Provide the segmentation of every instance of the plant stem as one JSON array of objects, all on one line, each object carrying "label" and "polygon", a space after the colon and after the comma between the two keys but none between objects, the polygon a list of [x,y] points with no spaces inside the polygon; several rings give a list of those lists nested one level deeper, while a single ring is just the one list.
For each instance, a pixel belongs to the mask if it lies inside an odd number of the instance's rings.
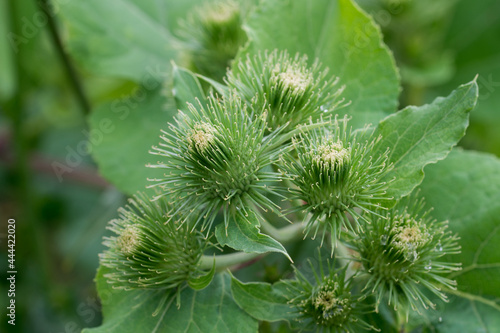
[{"label": "plant stem", "polygon": [[300,238],[305,225],[304,223],[295,223],[291,225],[284,227],[280,229],[276,228],[272,225],[266,220],[262,220],[261,223],[261,227],[264,232],[281,243],[286,243]]},{"label": "plant stem", "polygon": [[50,9],[50,0],[41,0],[37,2],[40,9],[46,16],[48,24],[48,30],[55,48],[61,60],[63,67],[67,74],[70,84],[73,89],[84,115],[88,115],[91,108],[89,103],[86,97],[78,75],[74,67],[68,57],[64,49],[54,18],[55,14]]},{"label": "plant stem", "polygon": [[346,276],[346,278],[353,276],[355,272],[352,267],[352,263],[349,259],[351,256],[348,249],[342,242],[338,241],[337,246],[335,250],[335,258],[340,262],[341,266],[348,266]]},{"label": "plant stem", "polygon": [[251,260],[261,255],[261,253],[252,253],[239,252],[235,253],[221,255],[216,255],[212,256],[208,255],[203,255],[200,260],[200,269],[210,269],[213,267],[214,259],[215,257],[215,262],[216,270],[220,271],[232,266]]},{"label": "plant stem", "polygon": [[[294,214],[297,220],[302,221],[305,219],[305,212],[302,210],[300,210],[294,213]],[[292,205],[295,207],[300,207],[303,205],[303,201],[300,199],[296,199],[292,200]],[[290,180],[291,179],[285,179],[283,180],[284,182],[286,187],[291,188],[295,186]]]}]

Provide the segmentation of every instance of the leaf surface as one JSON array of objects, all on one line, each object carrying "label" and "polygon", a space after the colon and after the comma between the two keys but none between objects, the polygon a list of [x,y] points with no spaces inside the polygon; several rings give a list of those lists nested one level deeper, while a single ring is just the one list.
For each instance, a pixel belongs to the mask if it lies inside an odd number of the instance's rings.
[{"label": "leaf surface", "polygon": [[290,321],[297,317],[297,311],[287,302],[291,299],[289,288],[284,282],[279,282],[272,285],[268,283],[257,282],[253,283],[242,283],[234,277],[231,278],[231,289],[235,301],[239,306],[253,317],[259,320],[272,321],[270,322],[284,320]]},{"label": "leaf surface", "polygon": [[445,98],[440,97],[430,104],[419,107],[408,107],[382,120],[375,130],[375,136],[381,136],[382,140],[378,146],[379,150],[373,154],[381,154],[388,148],[390,149],[389,160],[394,166],[393,171],[388,174],[386,180],[395,179],[391,184],[388,195],[397,198],[408,194],[425,178],[423,169],[425,165],[444,159],[463,136],[468,125],[469,113],[473,108],[477,100],[478,90],[476,82],[474,81],[459,87]]},{"label": "leaf surface", "polygon": [[285,248],[279,242],[267,235],[260,233],[259,226],[259,222],[254,212],[250,210],[248,210],[249,217],[245,219],[238,215],[234,219],[230,221],[226,230],[224,223],[219,224],[216,228],[215,233],[217,240],[221,246],[228,246],[236,250],[243,251],[249,253],[255,253],[278,252],[284,254],[291,261],[292,261]]},{"label": "leaf surface", "polygon": [[60,7],[62,17],[68,32],[68,40],[67,44],[70,52],[87,70],[101,76],[105,75],[126,78],[138,82],[144,81],[149,75],[154,79],[161,79],[165,73],[170,73],[170,60],[178,60],[179,53],[176,49],[174,39],[171,34],[157,19],[151,16],[154,10],[148,5],[139,1],[127,0],[112,0],[106,1],[91,0],[87,1],[65,1]]},{"label": "leaf surface", "polygon": [[92,154],[98,164],[100,172],[103,176],[121,190],[129,194],[133,194],[137,191],[144,191],[149,182],[147,178],[161,178],[164,173],[160,170],[146,167],[147,163],[156,164],[158,157],[148,153],[153,145],[157,145],[160,141],[161,129],[167,128],[168,122],[172,120],[175,108],[166,108],[167,98],[162,94],[160,84],[150,91],[145,87],[140,87],[134,94],[119,100],[103,104],[95,109],[89,118],[90,128],[90,141],[92,145]]},{"label": "leaf surface", "polygon": [[117,332],[121,333],[150,332],[189,333],[204,333],[208,332],[221,333],[229,333],[234,332],[234,328],[238,326],[238,332],[249,333],[257,332],[258,322],[247,314],[237,306],[231,296],[230,283],[230,277],[227,273],[217,274],[211,284],[206,288],[200,291],[195,291],[189,288],[184,289],[181,293],[181,306],[178,310],[174,301],[168,309],[163,310],[156,316],[152,316],[162,297],[162,293],[157,291],[124,291],[112,289],[103,276],[106,272],[106,268],[101,267],[96,278],[99,295],[103,306],[104,321],[100,327],[84,330],[83,333],[108,333]]},{"label": "leaf surface", "polygon": [[500,160],[492,155],[455,149],[445,160],[425,168],[426,176],[420,187],[420,195],[426,198],[427,205],[434,208],[431,215],[439,220],[449,220],[449,228],[460,236],[461,254],[445,257],[453,262],[462,262],[462,270],[451,274],[450,277],[457,279],[458,291],[449,291],[451,301],[443,305],[441,322],[437,317],[434,323],[440,332],[497,332],[499,327],[500,309],[500,225]]}]

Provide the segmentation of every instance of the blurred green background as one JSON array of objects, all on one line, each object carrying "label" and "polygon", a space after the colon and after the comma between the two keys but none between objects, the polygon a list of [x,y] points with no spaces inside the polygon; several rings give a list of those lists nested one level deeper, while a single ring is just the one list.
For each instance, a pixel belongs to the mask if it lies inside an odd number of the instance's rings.
[{"label": "blurred green background", "polygon": [[[127,198],[102,178],[88,151],[88,130],[86,119],[93,106],[127,95],[136,86],[130,81],[90,75],[64,50],[67,32],[56,10],[47,0],[0,0],[0,244],[1,326],[3,332],[78,332],[84,327],[97,326],[101,320],[93,279],[98,265],[98,254],[103,248],[101,242],[107,222],[116,216],[116,210]],[[400,98],[400,108],[410,104],[421,105],[448,93],[461,83],[468,82],[477,74],[480,91],[478,106],[471,115],[471,123],[466,136],[460,144],[466,148],[489,152],[500,156],[500,2],[496,0],[469,1],[461,0],[377,0],[357,1],[379,24],[400,68],[403,88]],[[16,218],[16,327],[8,326],[5,314],[7,303],[7,248],[6,244],[7,222],[9,218]]]}]

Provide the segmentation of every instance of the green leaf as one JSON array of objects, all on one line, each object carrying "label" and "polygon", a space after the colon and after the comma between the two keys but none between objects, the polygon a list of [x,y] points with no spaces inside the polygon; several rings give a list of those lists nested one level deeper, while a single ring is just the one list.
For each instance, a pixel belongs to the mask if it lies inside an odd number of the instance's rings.
[{"label": "green leaf", "polygon": [[129,0],[112,0],[106,1],[91,0],[87,1],[66,1],[60,4],[60,12],[68,32],[68,40],[67,45],[71,54],[89,71],[101,76],[106,75],[121,77],[140,82],[151,76],[155,79],[164,78],[165,73],[170,73],[170,60],[179,60],[179,53],[175,47],[176,43],[170,32],[154,18],[150,16],[153,12],[168,11],[162,6],[154,8],[139,1]]},{"label": "green leaf", "polygon": [[270,321],[270,322],[283,320],[290,321],[297,317],[297,311],[288,302],[292,296],[290,294],[289,287],[285,282],[280,282],[273,284],[257,282],[253,283],[243,283],[234,277],[231,278],[231,290],[235,301],[239,306],[253,317],[259,320]]},{"label": "green leaf", "polygon": [[422,182],[424,175],[423,169],[425,165],[444,159],[450,151],[464,135],[468,124],[469,113],[473,108],[477,100],[478,92],[477,82],[473,81],[458,88],[445,98],[438,98],[430,104],[419,107],[408,107],[388,117],[381,121],[375,131],[376,136],[380,135],[382,139],[379,146],[380,151],[375,151],[374,154],[381,154],[389,147],[389,162],[394,164],[394,170],[386,176],[387,180],[395,178],[390,187],[388,195],[397,198],[409,194],[416,186]]},{"label": "green leaf", "polygon": [[473,332],[496,333],[500,325],[500,318],[499,311],[478,301],[470,300],[452,296],[449,303],[436,314],[433,314],[433,320],[429,328],[429,332],[449,333],[464,332]]},{"label": "green leaf", "polygon": [[227,86],[220,83],[208,77],[204,76],[200,74],[197,74],[196,76],[210,85],[215,91],[217,93],[222,96],[228,96],[229,94],[229,89]]},{"label": "green leaf", "polygon": [[463,263],[463,269],[451,276],[457,280],[461,291],[472,292],[500,297],[500,242],[500,160],[494,156],[476,152],[463,151],[456,149],[444,161],[426,168],[426,178],[420,187],[421,193],[430,207],[435,207],[431,215],[440,220],[449,220],[450,229],[460,235],[461,254],[452,256],[448,259]]},{"label": "green leaf", "polygon": [[198,276],[189,280],[188,284],[192,289],[197,290],[201,290],[207,287],[211,282],[212,281],[215,274],[216,263],[215,256],[214,259],[213,265],[210,271],[203,275]]},{"label": "green leaf", "polygon": [[[181,19],[187,18],[188,14],[193,11],[196,7],[200,7],[206,0],[181,0],[183,1],[175,0],[149,1],[141,1],[139,0],[138,3],[154,4],[154,14],[151,15],[156,15],[159,17],[158,21],[163,22],[163,20],[166,20],[166,24],[171,32],[175,35],[179,28],[179,23]],[[164,23],[161,25],[165,25]]]},{"label": "green leaf", "polygon": [[230,289],[230,278],[227,273],[217,274],[210,286],[201,291],[195,291],[189,288],[184,289],[181,293],[181,306],[179,310],[173,303],[167,310],[163,309],[157,316],[153,317],[153,313],[163,297],[162,292],[145,290],[133,291],[115,290],[109,285],[103,276],[106,272],[106,268],[100,267],[97,277],[97,286],[103,309],[104,320],[102,326],[91,329],[86,329],[82,332],[90,333],[107,332],[134,333],[138,332],[201,333],[211,332],[220,333],[229,333],[234,332],[234,328],[238,326],[238,332],[255,333],[258,329],[258,322],[243,311],[233,301]]},{"label": "green leaf", "polygon": [[[432,216],[439,220],[449,220],[449,228],[460,236],[461,254],[445,257],[449,260],[462,263],[463,270],[450,274],[458,283],[458,291],[447,291],[452,294],[450,303],[444,305],[442,323],[435,323],[444,326],[443,332],[473,332],[482,327],[484,332],[495,332],[499,326],[498,321],[500,317],[500,248],[500,160],[492,155],[455,149],[445,160],[425,168],[426,176],[420,187],[420,194],[425,198],[429,207],[433,207]],[[455,330],[460,323],[464,324],[463,328]],[[475,327],[468,330],[464,327]]]},{"label": "green leaf", "polygon": [[291,261],[292,261],[285,248],[280,243],[269,236],[260,233],[258,219],[255,213],[249,210],[249,217],[245,219],[238,215],[237,214],[233,221],[229,221],[228,229],[226,229],[224,224],[219,224],[216,228],[215,233],[217,240],[221,246],[228,246],[236,250],[243,251],[249,253],[257,253],[278,252],[284,254]]},{"label": "green leaf", "polygon": [[132,95],[119,100],[101,105],[94,110],[89,118],[90,128],[90,141],[92,145],[92,154],[98,164],[101,174],[118,188],[129,194],[133,194],[138,191],[143,191],[149,183],[146,178],[158,178],[163,176],[163,171],[145,167],[149,163],[154,164],[158,161],[156,156],[149,154],[151,147],[159,143],[160,130],[167,128],[167,123],[172,120],[174,108],[166,108],[167,99],[162,95],[160,83],[155,86],[141,87]]},{"label": "green leaf", "polygon": [[[474,1],[460,0],[456,5],[452,15],[448,15],[447,19],[448,25],[447,37],[443,42],[443,48],[448,52],[453,52],[454,66],[454,78],[441,87],[429,91],[438,94],[449,89],[458,83],[463,82],[474,75],[478,74],[479,96],[478,103],[471,117],[471,125],[461,145],[468,148],[491,152],[500,157],[500,113],[498,109],[500,102],[500,43],[491,42],[500,40],[500,2],[493,0]],[[466,19],[468,24],[463,24]]]},{"label": "green leaf", "polygon": [[206,99],[205,95],[198,79],[191,71],[179,67],[174,64],[173,69],[173,85],[174,83],[173,93],[176,103],[178,109],[186,112],[188,111],[187,102],[198,106],[197,100],[203,103]]},{"label": "green leaf", "polygon": [[340,83],[347,85],[343,95],[351,103],[344,111],[353,117],[351,124],[356,128],[368,123],[376,123],[386,115],[396,111],[399,89],[399,79],[392,56],[384,44],[378,27],[374,24],[373,20],[360,10],[358,6],[349,0],[319,0],[313,1],[265,0],[248,19],[246,30],[251,41],[248,48],[236,58],[240,59],[248,54],[252,55],[261,50],[286,49],[292,54],[297,52],[308,55],[311,61],[317,58],[330,69],[330,73],[340,77]]}]

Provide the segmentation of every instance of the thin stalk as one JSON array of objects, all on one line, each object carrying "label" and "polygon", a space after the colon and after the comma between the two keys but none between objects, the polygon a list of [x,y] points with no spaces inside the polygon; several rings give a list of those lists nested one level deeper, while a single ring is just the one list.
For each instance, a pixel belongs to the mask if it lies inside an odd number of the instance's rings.
[{"label": "thin stalk", "polygon": [[[301,210],[294,213],[295,216],[298,221],[304,221],[304,220],[306,216],[305,212],[302,210]],[[295,199],[291,201],[293,207],[300,207],[303,205],[303,201],[300,199]],[[296,186],[289,180],[291,179],[284,179],[283,181],[286,187],[289,188]]]},{"label": "thin stalk", "polygon": [[54,18],[55,14],[49,9],[51,8],[49,0],[39,0],[41,1],[36,1],[40,9],[46,16],[48,24],[48,29],[55,49],[60,58],[63,67],[66,72],[68,79],[82,110],[84,115],[88,115],[91,108],[85,94],[78,74],[65,51]]},{"label": "thin stalk", "polygon": [[261,222],[261,230],[276,240],[281,243],[286,243],[300,238],[304,229],[306,225],[303,223],[296,223],[279,229],[270,224],[266,219]]},{"label": "thin stalk", "polygon": [[356,272],[353,268],[353,264],[356,263],[348,259],[351,257],[349,250],[343,243],[339,241],[335,250],[335,260],[338,260],[341,266],[343,267],[347,265],[348,267],[346,273],[346,279],[347,279],[354,275]]},{"label": "thin stalk", "polygon": [[217,255],[213,256],[209,255],[203,255],[200,260],[200,269],[207,270],[212,269],[214,262],[214,256],[215,258],[215,266],[217,271],[223,270],[230,267],[246,262],[255,258],[262,255],[261,253],[252,253],[239,252],[235,253],[221,255]]}]

